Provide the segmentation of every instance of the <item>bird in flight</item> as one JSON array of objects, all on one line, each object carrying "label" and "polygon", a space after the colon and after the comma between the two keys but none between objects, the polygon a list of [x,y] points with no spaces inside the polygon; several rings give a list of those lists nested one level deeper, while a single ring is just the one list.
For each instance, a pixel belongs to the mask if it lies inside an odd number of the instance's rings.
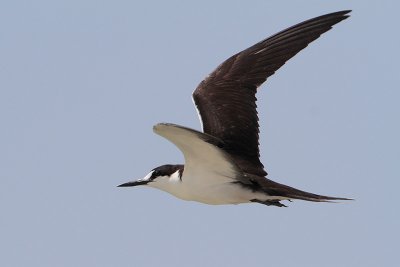
[{"label": "bird in flight", "polygon": [[327,202],[337,200],[350,200],[345,198],[320,195],[303,191],[268,179],[263,165],[260,160],[259,147],[259,128],[256,101],[256,95],[258,88],[286,62],[322,34],[330,30],[332,26],[349,17],[350,10],[345,10],[324,15],[300,23],[271,36],[232,56],[225,61],[200,83],[193,93],[193,100],[198,112],[203,132],[198,131],[170,123],[158,123],[153,128],[155,133],[167,139],[179,148],[184,156],[185,164],[169,164],[160,166],[150,171],[144,178],[119,185],[119,187],[126,187],[144,185],[165,191],[181,199],[216,205],[223,204],[258,203],[281,207],[286,206],[280,201],[297,199],[318,202]]}]

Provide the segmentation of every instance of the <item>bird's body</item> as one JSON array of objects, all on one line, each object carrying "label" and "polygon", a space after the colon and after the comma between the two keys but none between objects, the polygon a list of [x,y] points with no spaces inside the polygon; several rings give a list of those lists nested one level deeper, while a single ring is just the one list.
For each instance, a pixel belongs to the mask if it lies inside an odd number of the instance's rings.
[{"label": "bird's body", "polygon": [[[181,199],[216,205],[221,204],[235,204],[251,202],[252,199],[259,199],[266,200],[274,198],[262,192],[253,191],[240,185],[239,181],[244,178],[244,173],[232,162],[228,154],[214,144],[211,140],[203,141],[204,139],[197,137],[203,133],[172,124],[159,124],[154,127],[154,131],[170,140],[181,149],[185,151],[186,165],[164,165],[157,168],[158,172],[172,173],[168,179],[158,179],[148,184],[151,187],[157,188],[170,193],[175,196]],[[190,145],[190,149],[184,147]]]},{"label": "bird's body", "polygon": [[147,185],[167,192],[181,199],[210,204],[234,204],[255,202],[268,205],[283,206],[281,200],[299,199],[311,201],[322,202],[333,200],[346,200],[346,198],[329,197],[306,192],[273,181],[266,178],[267,174],[259,157],[259,146],[258,139],[259,129],[256,107],[256,93],[259,86],[288,60],[329,29],[335,24],[347,18],[350,11],[340,11],[315,18],[298,24],[270,37],[231,57],[224,62],[201,83],[193,93],[193,99],[198,111],[203,130],[201,132],[181,126],[167,123],[161,123],[154,126],[154,132],[174,143],[183,153],[185,158],[185,165],[163,165],[152,170],[148,175],[141,179],[120,185],[125,186]]},{"label": "bird's body", "polygon": [[[250,199],[261,199],[265,201],[273,198],[261,192],[253,192],[250,190],[244,190],[235,184],[235,179],[233,178],[223,176],[213,173],[204,176],[203,173],[199,172],[186,173],[184,172],[182,177],[180,177],[178,172],[171,175],[170,179],[163,179],[158,182],[149,184],[149,186],[165,191],[183,200],[194,201],[212,205],[231,204],[237,204],[251,202]],[[196,181],[201,181],[201,183],[197,183]]]}]

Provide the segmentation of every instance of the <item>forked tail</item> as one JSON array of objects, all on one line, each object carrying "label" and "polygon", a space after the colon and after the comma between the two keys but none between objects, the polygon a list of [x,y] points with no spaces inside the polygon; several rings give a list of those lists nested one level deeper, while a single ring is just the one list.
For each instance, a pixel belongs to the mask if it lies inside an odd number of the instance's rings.
[{"label": "forked tail", "polygon": [[251,188],[254,190],[261,190],[269,195],[278,197],[277,200],[267,201],[260,201],[256,199],[252,200],[252,202],[256,202],[268,205],[286,206],[279,202],[279,198],[291,200],[292,199],[298,199],[307,201],[320,202],[333,202],[336,200],[354,200],[350,198],[328,196],[316,194],[304,191],[282,184],[273,181],[266,178],[262,179],[257,179],[257,182],[252,185],[259,188]]},{"label": "forked tail", "polygon": [[270,194],[280,196],[291,199],[299,199],[308,201],[319,202],[329,202],[337,200],[352,200],[354,199],[339,197],[335,197],[316,194],[300,190],[283,184],[278,183],[268,179],[265,179],[268,184],[267,188],[264,187],[264,191],[265,190]]}]

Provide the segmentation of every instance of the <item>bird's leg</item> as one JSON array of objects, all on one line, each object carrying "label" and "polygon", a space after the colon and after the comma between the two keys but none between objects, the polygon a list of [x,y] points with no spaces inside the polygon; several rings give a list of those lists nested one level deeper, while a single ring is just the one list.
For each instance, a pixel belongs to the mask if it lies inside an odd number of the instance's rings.
[{"label": "bird's leg", "polygon": [[281,201],[277,200],[270,200],[262,201],[257,199],[253,199],[249,201],[262,204],[269,206],[286,207],[287,207],[287,206],[279,202]]}]

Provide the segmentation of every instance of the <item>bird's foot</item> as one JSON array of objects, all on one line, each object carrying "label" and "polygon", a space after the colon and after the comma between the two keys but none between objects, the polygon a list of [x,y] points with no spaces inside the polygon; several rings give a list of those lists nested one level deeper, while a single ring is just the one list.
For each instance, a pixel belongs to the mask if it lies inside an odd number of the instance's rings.
[{"label": "bird's foot", "polygon": [[286,207],[287,207],[287,206],[279,202],[281,201],[277,200],[270,200],[262,201],[257,199],[253,199],[249,201],[262,204],[269,206]]}]

